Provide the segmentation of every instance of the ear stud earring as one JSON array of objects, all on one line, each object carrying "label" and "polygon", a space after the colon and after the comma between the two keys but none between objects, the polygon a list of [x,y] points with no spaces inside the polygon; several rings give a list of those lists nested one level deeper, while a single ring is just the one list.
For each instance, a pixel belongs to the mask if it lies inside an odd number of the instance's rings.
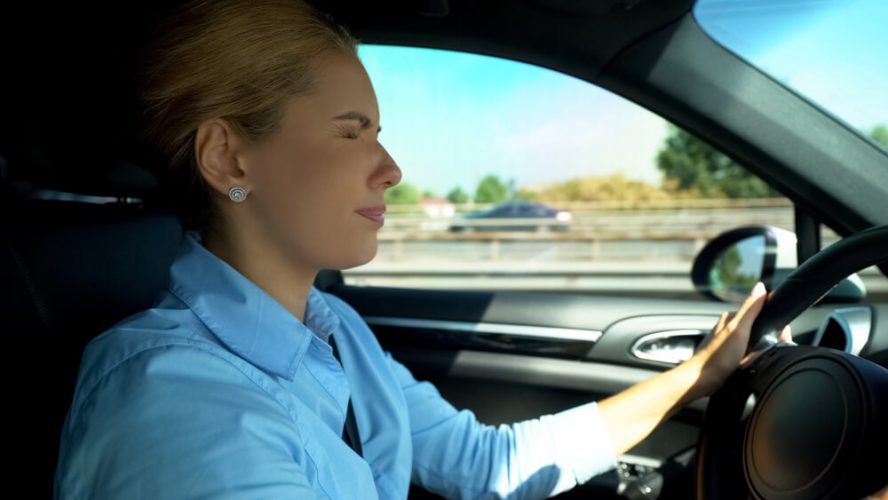
[{"label": "ear stud earring", "polygon": [[246,199],[247,191],[242,187],[238,186],[234,186],[229,190],[228,195],[231,201],[238,203],[242,202]]}]

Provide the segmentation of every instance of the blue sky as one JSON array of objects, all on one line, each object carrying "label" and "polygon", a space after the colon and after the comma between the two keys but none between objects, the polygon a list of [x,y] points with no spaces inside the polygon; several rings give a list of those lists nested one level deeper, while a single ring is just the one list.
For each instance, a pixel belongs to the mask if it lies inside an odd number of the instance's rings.
[{"label": "blue sky", "polygon": [[[656,183],[661,179],[653,161],[667,131],[666,123],[656,115],[587,82],[543,68],[490,57],[428,49],[363,45],[358,52],[370,75],[379,103],[383,131],[379,137],[403,170],[403,181],[443,194],[457,184],[470,192],[480,178],[490,172],[514,179],[519,186],[555,182],[574,177],[622,172],[628,177]],[[888,63],[888,39],[884,35],[888,20],[888,0],[704,0],[695,12],[702,25],[720,41],[859,128],[867,129],[888,121]]]}]

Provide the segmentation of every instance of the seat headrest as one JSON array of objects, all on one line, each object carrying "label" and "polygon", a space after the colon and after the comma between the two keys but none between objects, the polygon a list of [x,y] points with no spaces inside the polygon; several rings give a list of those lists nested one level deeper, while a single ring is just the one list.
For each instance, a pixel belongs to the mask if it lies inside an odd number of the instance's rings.
[{"label": "seat headrest", "polygon": [[0,284],[12,297],[0,304],[6,326],[13,326],[20,331],[65,335],[64,328],[76,326],[77,330],[98,333],[128,315],[150,306],[168,278],[168,270],[183,234],[178,218],[170,211],[160,211],[119,204],[95,204],[61,201],[27,200],[14,208],[5,208],[1,221]]}]

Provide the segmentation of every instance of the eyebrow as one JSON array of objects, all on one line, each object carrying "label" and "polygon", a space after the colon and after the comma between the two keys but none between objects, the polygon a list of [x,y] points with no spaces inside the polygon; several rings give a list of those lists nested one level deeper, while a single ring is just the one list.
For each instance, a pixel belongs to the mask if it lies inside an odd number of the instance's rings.
[{"label": "eyebrow", "polygon": [[[360,122],[362,129],[366,129],[371,127],[372,121],[368,116],[360,112],[356,111],[350,111],[335,117],[334,116],[333,120],[355,120]],[[379,126],[377,132],[377,133],[381,131],[381,126]]]}]

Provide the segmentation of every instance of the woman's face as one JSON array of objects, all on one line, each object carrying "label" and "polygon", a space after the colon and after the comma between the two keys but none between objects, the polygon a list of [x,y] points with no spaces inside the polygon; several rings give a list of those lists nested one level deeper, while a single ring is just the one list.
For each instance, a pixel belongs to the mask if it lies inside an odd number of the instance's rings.
[{"label": "woman's face", "polygon": [[[319,63],[317,90],[311,94],[293,99],[286,108],[278,131],[270,138],[248,149],[242,159],[249,167],[251,222],[291,257],[314,268],[343,269],[367,263],[375,256],[377,248],[376,234],[381,226],[385,190],[397,184],[401,177],[400,169],[378,140],[379,120],[378,103],[369,77],[358,59],[348,54],[332,53]],[[358,212],[368,209],[378,215],[376,221]]]}]

